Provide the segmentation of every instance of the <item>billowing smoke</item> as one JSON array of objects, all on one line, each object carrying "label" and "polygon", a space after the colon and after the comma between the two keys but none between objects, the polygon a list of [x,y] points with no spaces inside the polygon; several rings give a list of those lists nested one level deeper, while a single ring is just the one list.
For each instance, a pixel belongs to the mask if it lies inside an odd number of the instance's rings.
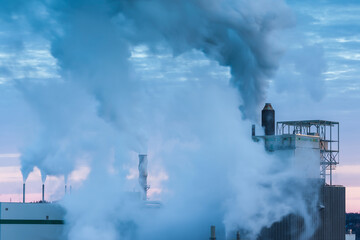
[{"label": "billowing smoke", "polygon": [[[219,0],[78,0],[20,1],[15,5],[10,1],[2,1],[7,10],[1,13],[4,20],[13,23],[26,22],[27,30],[49,44],[49,50],[56,61],[57,70],[53,79],[38,81],[33,79],[17,80],[16,85],[37,114],[40,125],[39,135],[35,141],[24,148],[22,154],[22,172],[25,180],[35,165],[45,175],[64,175],[65,179],[79,165],[90,167],[90,173],[81,188],[62,202],[67,211],[67,238],[72,239],[206,239],[210,225],[225,226],[219,230],[224,235],[239,230],[253,240],[264,226],[268,226],[292,212],[304,216],[306,229],[305,240],[313,230],[307,208],[310,194],[294,191],[290,185],[303,189],[306,184],[305,175],[297,171],[290,158],[268,155],[261,144],[253,143],[250,138],[251,120],[256,120],[260,104],[264,101],[269,78],[276,70],[283,51],[276,42],[282,30],[292,26],[293,20],[292,13],[283,1]],[[133,178],[129,172],[137,166],[137,153],[149,153],[149,182],[160,173],[166,176],[156,183],[158,187],[157,198],[162,201],[162,207],[154,210],[145,208],[130,196]],[[201,62],[205,66],[203,74],[184,74],[190,67],[183,66],[188,62]],[[133,54],[139,50],[143,57],[138,63]],[[152,65],[151,58],[162,59],[157,67]],[[230,87],[227,74],[215,75],[219,71],[230,71]],[[181,80],[168,78],[179,69],[177,75]],[[162,71],[173,63],[177,65],[167,72]],[[315,208],[316,196],[310,205]],[[184,56],[186,61],[175,61]]]}]

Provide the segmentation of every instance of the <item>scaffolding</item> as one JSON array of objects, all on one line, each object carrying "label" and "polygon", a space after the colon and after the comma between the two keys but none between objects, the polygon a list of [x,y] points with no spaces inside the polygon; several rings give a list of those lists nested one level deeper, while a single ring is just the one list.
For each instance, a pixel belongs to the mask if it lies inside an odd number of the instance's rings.
[{"label": "scaffolding", "polygon": [[277,122],[276,127],[276,131],[277,135],[290,134],[308,135],[315,136],[319,136],[320,144],[320,175],[326,183],[327,175],[329,178],[329,182],[332,186],[332,173],[339,161],[339,122],[328,121],[320,120],[307,120],[305,121],[287,121]]}]

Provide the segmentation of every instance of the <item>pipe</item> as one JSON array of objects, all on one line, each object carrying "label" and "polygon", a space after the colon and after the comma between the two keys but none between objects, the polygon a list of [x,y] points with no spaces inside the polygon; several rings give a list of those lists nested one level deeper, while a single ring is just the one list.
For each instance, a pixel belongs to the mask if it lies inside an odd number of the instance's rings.
[{"label": "pipe", "polygon": [[216,240],[215,227],[216,226],[211,226],[211,233],[210,240]]},{"label": "pipe", "polygon": [[45,202],[44,198],[44,194],[45,188],[44,184],[42,184],[42,202],[44,203]]},{"label": "pipe", "polygon": [[25,203],[25,183],[23,183],[23,203]]},{"label": "pipe", "polygon": [[67,185],[65,183],[65,196],[67,193]]},{"label": "pipe", "polygon": [[255,125],[253,123],[252,128],[252,136],[255,136]]}]

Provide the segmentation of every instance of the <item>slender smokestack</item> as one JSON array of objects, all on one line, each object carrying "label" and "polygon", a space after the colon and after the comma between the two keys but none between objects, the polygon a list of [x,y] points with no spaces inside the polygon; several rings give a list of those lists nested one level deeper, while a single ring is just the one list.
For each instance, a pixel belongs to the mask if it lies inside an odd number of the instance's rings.
[{"label": "slender smokestack", "polygon": [[216,240],[215,226],[211,226],[211,233],[210,240]]},{"label": "slender smokestack", "polygon": [[265,135],[274,135],[275,133],[275,112],[271,104],[270,103],[266,103],[262,111],[262,127],[264,127],[265,131]]},{"label": "slender smokestack", "polygon": [[25,183],[23,183],[23,203],[25,203]]},{"label": "slender smokestack", "polygon": [[42,202],[44,203],[45,202],[44,197],[45,186],[46,185],[42,184]]},{"label": "slender smokestack", "polygon": [[67,193],[67,185],[65,183],[65,196]]},{"label": "slender smokestack", "polygon": [[147,169],[147,155],[145,154],[139,154],[139,163],[138,167],[139,173],[139,183],[141,188],[143,192],[143,199],[146,200],[147,200],[147,192],[149,188],[149,187],[147,184],[147,174],[148,176]]},{"label": "slender smokestack", "polygon": [[241,232],[237,231],[236,236],[236,240],[240,240],[240,233]]},{"label": "slender smokestack", "polygon": [[252,136],[253,136],[257,135],[255,133],[255,125],[253,123],[252,128]]}]

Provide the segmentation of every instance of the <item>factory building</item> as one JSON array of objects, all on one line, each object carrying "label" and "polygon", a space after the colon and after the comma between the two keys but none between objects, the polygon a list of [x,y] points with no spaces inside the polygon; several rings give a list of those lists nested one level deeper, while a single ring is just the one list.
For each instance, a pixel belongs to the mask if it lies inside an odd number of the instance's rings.
[{"label": "factory building", "polygon": [[[275,112],[270,103],[266,103],[262,113],[262,125],[265,135],[257,136],[255,132],[255,125],[252,129],[252,137],[255,142],[263,142],[266,150],[291,159],[295,167],[304,172],[308,182],[309,189],[315,189],[318,193],[319,199],[317,205],[310,214],[312,217],[313,225],[318,227],[310,240],[345,240],[345,187],[341,186],[336,186],[332,184],[332,173],[339,161],[339,122],[334,122],[321,120],[293,121],[277,122],[275,129]],[[262,230],[258,240],[294,240],[303,239],[305,228],[303,218],[295,214],[286,215],[281,221],[275,223],[270,227]]]},{"label": "factory building", "polygon": [[[269,153],[275,153],[287,159],[291,159],[292,163],[304,173],[310,190],[315,189],[316,193],[307,192],[319,196],[315,208],[311,208],[312,224],[317,227],[314,234],[306,240],[345,240],[345,187],[332,185],[332,173],[339,161],[339,122],[318,120],[304,121],[288,121],[275,123],[275,112],[271,105],[267,103],[262,112],[262,125],[265,135],[256,135],[254,125],[252,129],[252,139],[256,142],[261,142]],[[25,184],[23,184],[23,203],[0,203],[0,240],[46,239],[53,240],[64,239],[64,209],[56,203],[49,203],[44,200],[45,185],[42,186],[42,200],[37,203],[25,203]],[[264,227],[256,240],[299,240],[304,239],[305,221],[299,214],[289,214],[280,221],[273,224],[269,227]],[[148,201],[147,194],[149,187],[147,183],[147,154],[139,154],[139,175],[140,193],[135,198],[144,202],[146,209],[157,209],[161,207],[161,202]],[[215,239],[215,228],[211,227],[211,239]],[[243,239],[238,231],[235,239]]]},{"label": "factory building", "polygon": [[57,203],[47,203],[43,202],[37,203],[16,203],[2,202],[0,205],[0,240],[38,240],[42,239],[55,240],[62,239],[62,236],[64,224],[64,211]]},{"label": "factory building", "polygon": [[[23,202],[0,202],[0,240],[61,240],[66,239],[64,228],[65,220],[64,222],[65,212],[64,208],[55,202],[47,202],[45,199],[45,184],[42,185],[41,200],[37,202],[26,202],[26,186],[24,182],[23,187]],[[126,195],[131,201],[138,201],[144,204],[144,209],[151,211],[161,208],[161,203],[158,201],[149,201],[148,199],[147,192],[150,187],[147,182],[147,154],[139,154],[139,166],[138,164],[139,176],[140,192],[127,192]],[[131,235],[133,229],[131,229],[126,232]],[[65,187],[65,195],[66,193],[66,185]]]}]

